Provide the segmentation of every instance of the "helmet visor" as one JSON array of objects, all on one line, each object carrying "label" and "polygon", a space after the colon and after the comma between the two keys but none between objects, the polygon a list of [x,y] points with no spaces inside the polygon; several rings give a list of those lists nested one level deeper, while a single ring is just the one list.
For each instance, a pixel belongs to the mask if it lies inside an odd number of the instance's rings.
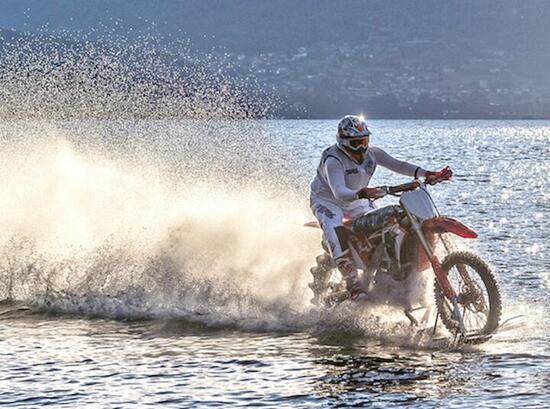
[{"label": "helmet visor", "polygon": [[362,137],[350,139],[348,142],[349,143],[349,147],[353,149],[353,150],[357,150],[361,148],[365,148],[364,149],[368,148],[369,141],[370,139],[368,135]]}]

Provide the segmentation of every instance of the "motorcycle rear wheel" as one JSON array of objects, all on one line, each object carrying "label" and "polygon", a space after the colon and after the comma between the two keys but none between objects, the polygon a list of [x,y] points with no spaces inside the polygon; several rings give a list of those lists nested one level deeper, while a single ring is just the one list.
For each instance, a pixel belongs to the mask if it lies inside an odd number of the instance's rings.
[{"label": "motorcycle rear wheel", "polygon": [[336,270],[336,267],[329,254],[325,252],[325,253],[316,257],[316,265],[310,269],[313,279],[309,286],[312,291],[314,296],[311,300],[311,303],[317,306],[331,307],[349,298],[349,294],[345,288],[345,285],[340,281],[335,282],[330,280]]},{"label": "motorcycle rear wheel", "polygon": [[[460,251],[449,254],[443,261],[442,268],[447,275],[451,284],[458,295],[460,309],[462,314],[467,336],[464,341],[468,343],[482,343],[489,339],[491,334],[497,329],[500,320],[502,307],[500,293],[495,279],[489,267],[479,256],[467,251]],[[449,332],[454,335],[460,334],[459,322],[452,317],[452,308],[450,303],[445,297],[442,290],[436,282],[434,288],[436,307],[442,322]],[[471,283],[466,283],[459,272],[459,268],[465,268],[471,279]]]}]

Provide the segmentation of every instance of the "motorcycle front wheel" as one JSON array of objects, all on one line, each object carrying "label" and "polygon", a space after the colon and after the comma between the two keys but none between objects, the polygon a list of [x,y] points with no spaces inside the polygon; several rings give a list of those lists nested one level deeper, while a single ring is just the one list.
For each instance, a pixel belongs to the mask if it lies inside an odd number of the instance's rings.
[{"label": "motorcycle front wheel", "polygon": [[[498,327],[502,309],[500,293],[495,279],[488,265],[478,256],[470,252],[461,251],[449,254],[442,262],[442,270],[447,274],[450,283],[458,296],[458,301],[466,332],[465,342],[478,343],[485,342]],[[453,317],[451,303],[444,295],[442,290],[436,282],[434,287],[436,307],[442,322],[452,335],[460,334],[459,322]]]}]

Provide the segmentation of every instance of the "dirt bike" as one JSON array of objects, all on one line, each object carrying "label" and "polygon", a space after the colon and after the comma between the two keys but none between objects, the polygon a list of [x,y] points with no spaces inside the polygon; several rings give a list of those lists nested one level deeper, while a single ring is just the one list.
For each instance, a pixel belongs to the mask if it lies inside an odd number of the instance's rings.
[{"label": "dirt bike", "polygon": [[[380,197],[391,195],[399,197],[399,205],[392,205],[380,208],[353,218],[344,215],[343,223],[348,233],[347,240],[357,266],[363,271],[362,278],[368,299],[377,302],[398,304],[414,326],[420,324],[413,312],[424,309],[425,313],[421,321],[426,323],[431,315],[429,302],[410,293],[392,301],[381,299],[388,282],[401,286],[427,272],[434,280],[436,315],[433,331],[435,335],[438,318],[456,339],[466,343],[481,343],[487,341],[498,327],[501,314],[501,296],[495,279],[488,265],[476,254],[466,251],[457,251],[452,240],[453,235],[468,239],[477,238],[477,233],[457,220],[440,215],[425,183],[416,180],[412,182],[390,187],[382,185]],[[313,303],[325,307],[333,307],[348,299],[349,294],[323,239],[324,254],[317,257],[317,265],[311,269],[314,281],[309,285],[314,294]],[[440,247],[446,255],[441,262],[436,252]],[[320,227],[317,222],[310,222],[305,226]]]}]

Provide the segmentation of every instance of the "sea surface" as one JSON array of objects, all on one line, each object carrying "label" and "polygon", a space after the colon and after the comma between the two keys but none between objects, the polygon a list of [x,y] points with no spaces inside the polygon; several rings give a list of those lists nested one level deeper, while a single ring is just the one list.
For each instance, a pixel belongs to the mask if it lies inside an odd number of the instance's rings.
[{"label": "sea surface", "polygon": [[[449,164],[455,172],[454,181],[433,187],[431,192],[441,213],[461,220],[479,233],[477,241],[459,244],[477,252],[491,267],[500,286],[503,302],[502,326],[492,339],[480,346],[459,346],[446,341],[443,329],[436,339],[412,326],[398,311],[344,305],[335,310],[319,310],[310,306],[309,271],[320,251],[319,232],[302,226],[312,219],[308,206],[308,183],[315,173],[321,150],[334,142],[336,121],[99,121],[0,121],[0,394],[0,406],[5,407],[267,407],[282,408],[370,407],[533,408],[550,407],[550,243],[550,121],[371,121],[372,142],[394,156],[433,170]],[[409,179],[379,167],[371,185],[402,183]]]}]

